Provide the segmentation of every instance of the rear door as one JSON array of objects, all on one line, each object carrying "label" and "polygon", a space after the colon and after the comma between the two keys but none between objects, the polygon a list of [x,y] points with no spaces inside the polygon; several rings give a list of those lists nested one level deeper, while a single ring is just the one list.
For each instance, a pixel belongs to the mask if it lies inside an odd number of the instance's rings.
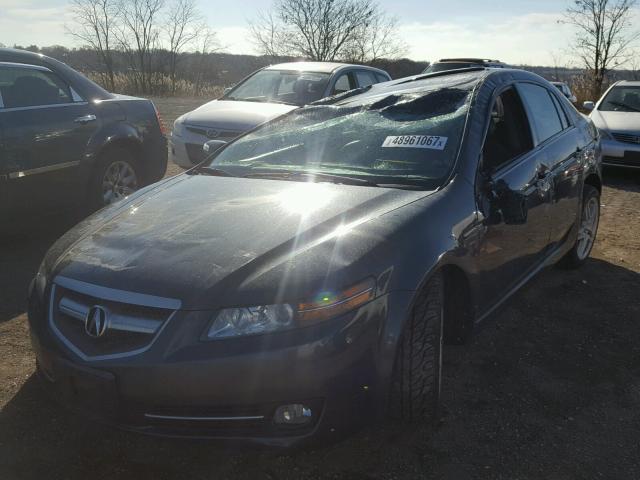
[{"label": "rear door", "polygon": [[580,154],[581,134],[571,123],[558,98],[556,93],[540,85],[531,83],[520,83],[518,87],[528,111],[533,126],[536,143],[542,151],[541,159],[546,181],[551,194],[550,213],[550,243],[562,242],[576,221],[581,193],[581,166],[578,161]]},{"label": "rear door", "polygon": [[21,64],[0,63],[0,93],[2,97],[0,108],[0,129],[2,136],[0,147],[0,179],[6,200],[1,207],[4,214],[19,213],[25,210],[34,211],[66,206],[85,193],[81,181],[80,166],[88,141],[98,127],[98,121],[91,105],[80,97],[74,90],[52,71],[44,67]]},{"label": "rear door", "polygon": [[544,151],[536,146],[529,120],[519,94],[513,85],[499,93],[493,104],[490,123],[484,143],[481,166],[483,183],[477,186],[480,208],[484,218],[485,232],[479,249],[476,254],[476,266],[480,280],[480,307],[483,311],[492,306],[514,288],[535,269],[544,259],[549,237],[549,213],[550,191],[540,179],[545,157]]}]

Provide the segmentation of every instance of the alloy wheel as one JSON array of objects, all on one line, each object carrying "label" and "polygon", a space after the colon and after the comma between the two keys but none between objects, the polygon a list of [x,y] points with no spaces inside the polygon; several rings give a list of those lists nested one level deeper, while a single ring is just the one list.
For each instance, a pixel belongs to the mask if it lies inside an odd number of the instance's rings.
[{"label": "alloy wheel", "polygon": [[108,166],[103,177],[102,186],[102,198],[105,205],[113,203],[133,193],[138,187],[138,182],[136,172],[130,164],[124,161],[115,161]]},{"label": "alloy wheel", "polygon": [[578,235],[576,253],[579,260],[583,260],[588,256],[595,241],[596,234],[599,220],[599,198],[592,195],[584,205]]}]

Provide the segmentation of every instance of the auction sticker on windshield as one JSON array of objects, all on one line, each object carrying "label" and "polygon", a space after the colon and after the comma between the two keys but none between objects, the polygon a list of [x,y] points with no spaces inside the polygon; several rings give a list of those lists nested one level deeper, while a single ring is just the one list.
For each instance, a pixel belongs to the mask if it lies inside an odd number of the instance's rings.
[{"label": "auction sticker on windshield", "polygon": [[385,148],[399,147],[410,148],[422,148],[439,150],[443,150],[446,145],[448,137],[423,135],[403,135],[399,136],[387,136],[382,145]]}]

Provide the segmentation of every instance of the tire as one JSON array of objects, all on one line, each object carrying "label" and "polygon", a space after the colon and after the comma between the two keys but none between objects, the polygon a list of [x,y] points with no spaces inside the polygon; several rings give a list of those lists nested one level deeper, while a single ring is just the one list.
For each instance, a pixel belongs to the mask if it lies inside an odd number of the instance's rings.
[{"label": "tire", "polygon": [[101,154],[99,161],[95,169],[90,182],[88,195],[91,207],[95,209],[101,208],[129,195],[141,187],[141,175],[140,169],[131,151],[122,147],[112,147]]},{"label": "tire", "polygon": [[431,423],[436,421],[441,387],[442,348],[443,342],[443,302],[444,298],[442,273],[438,272],[424,286],[411,311],[398,346],[391,385],[388,415],[391,419],[407,422],[417,420]]},{"label": "tire", "polygon": [[584,185],[583,190],[583,198],[580,212],[579,229],[576,242],[572,248],[562,259],[558,265],[564,268],[574,269],[583,265],[589,256],[594,244],[599,223],[600,209],[600,193],[596,188],[590,185]]}]

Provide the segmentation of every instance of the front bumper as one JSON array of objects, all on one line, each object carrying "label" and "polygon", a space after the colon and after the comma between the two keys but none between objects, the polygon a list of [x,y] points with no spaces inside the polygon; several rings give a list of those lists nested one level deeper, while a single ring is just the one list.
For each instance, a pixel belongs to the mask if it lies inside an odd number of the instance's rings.
[{"label": "front bumper", "polygon": [[[206,438],[279,447],[286,447],[335,441],[365,424],[373,422],[383,410],[387,392],[389,366],[379,363],[389,355],[379,355],[381,326],[390,315],[401,316],[411,298],[405,292],[378,298],[357,311],[317,326],[284,333],[193,344],[184,340],[202,329],[209,317],[198,313],[179,312],[148,351],[135,356],[97,361],[82,360],[68,350],[48,326],[47,310],[34,293],[30,295],[29,316],[32,341],[43,385],[54,397],[73,410],[99,421],[142,433],[167,436]],[[301,426],[278,425],[274,424],[274,412],[280,405],[301,403],[312,410],[311,422]]]},{"label": "front bumper", "polygon": [[612,166],[620,166],[634,168],[640,168],[640,144],[623,142],[618,141],[614,139],[606,139],[602,138],[601,143],[602,147],[603,165]]},{"label": "front bumper", "polygon": [[169,145],[168,150],[169,160],[173,163],[185,169],[190,168],[200,162],[192,162],[187,151],[187,145],[182,138],[171,135],[169,138]]}]

